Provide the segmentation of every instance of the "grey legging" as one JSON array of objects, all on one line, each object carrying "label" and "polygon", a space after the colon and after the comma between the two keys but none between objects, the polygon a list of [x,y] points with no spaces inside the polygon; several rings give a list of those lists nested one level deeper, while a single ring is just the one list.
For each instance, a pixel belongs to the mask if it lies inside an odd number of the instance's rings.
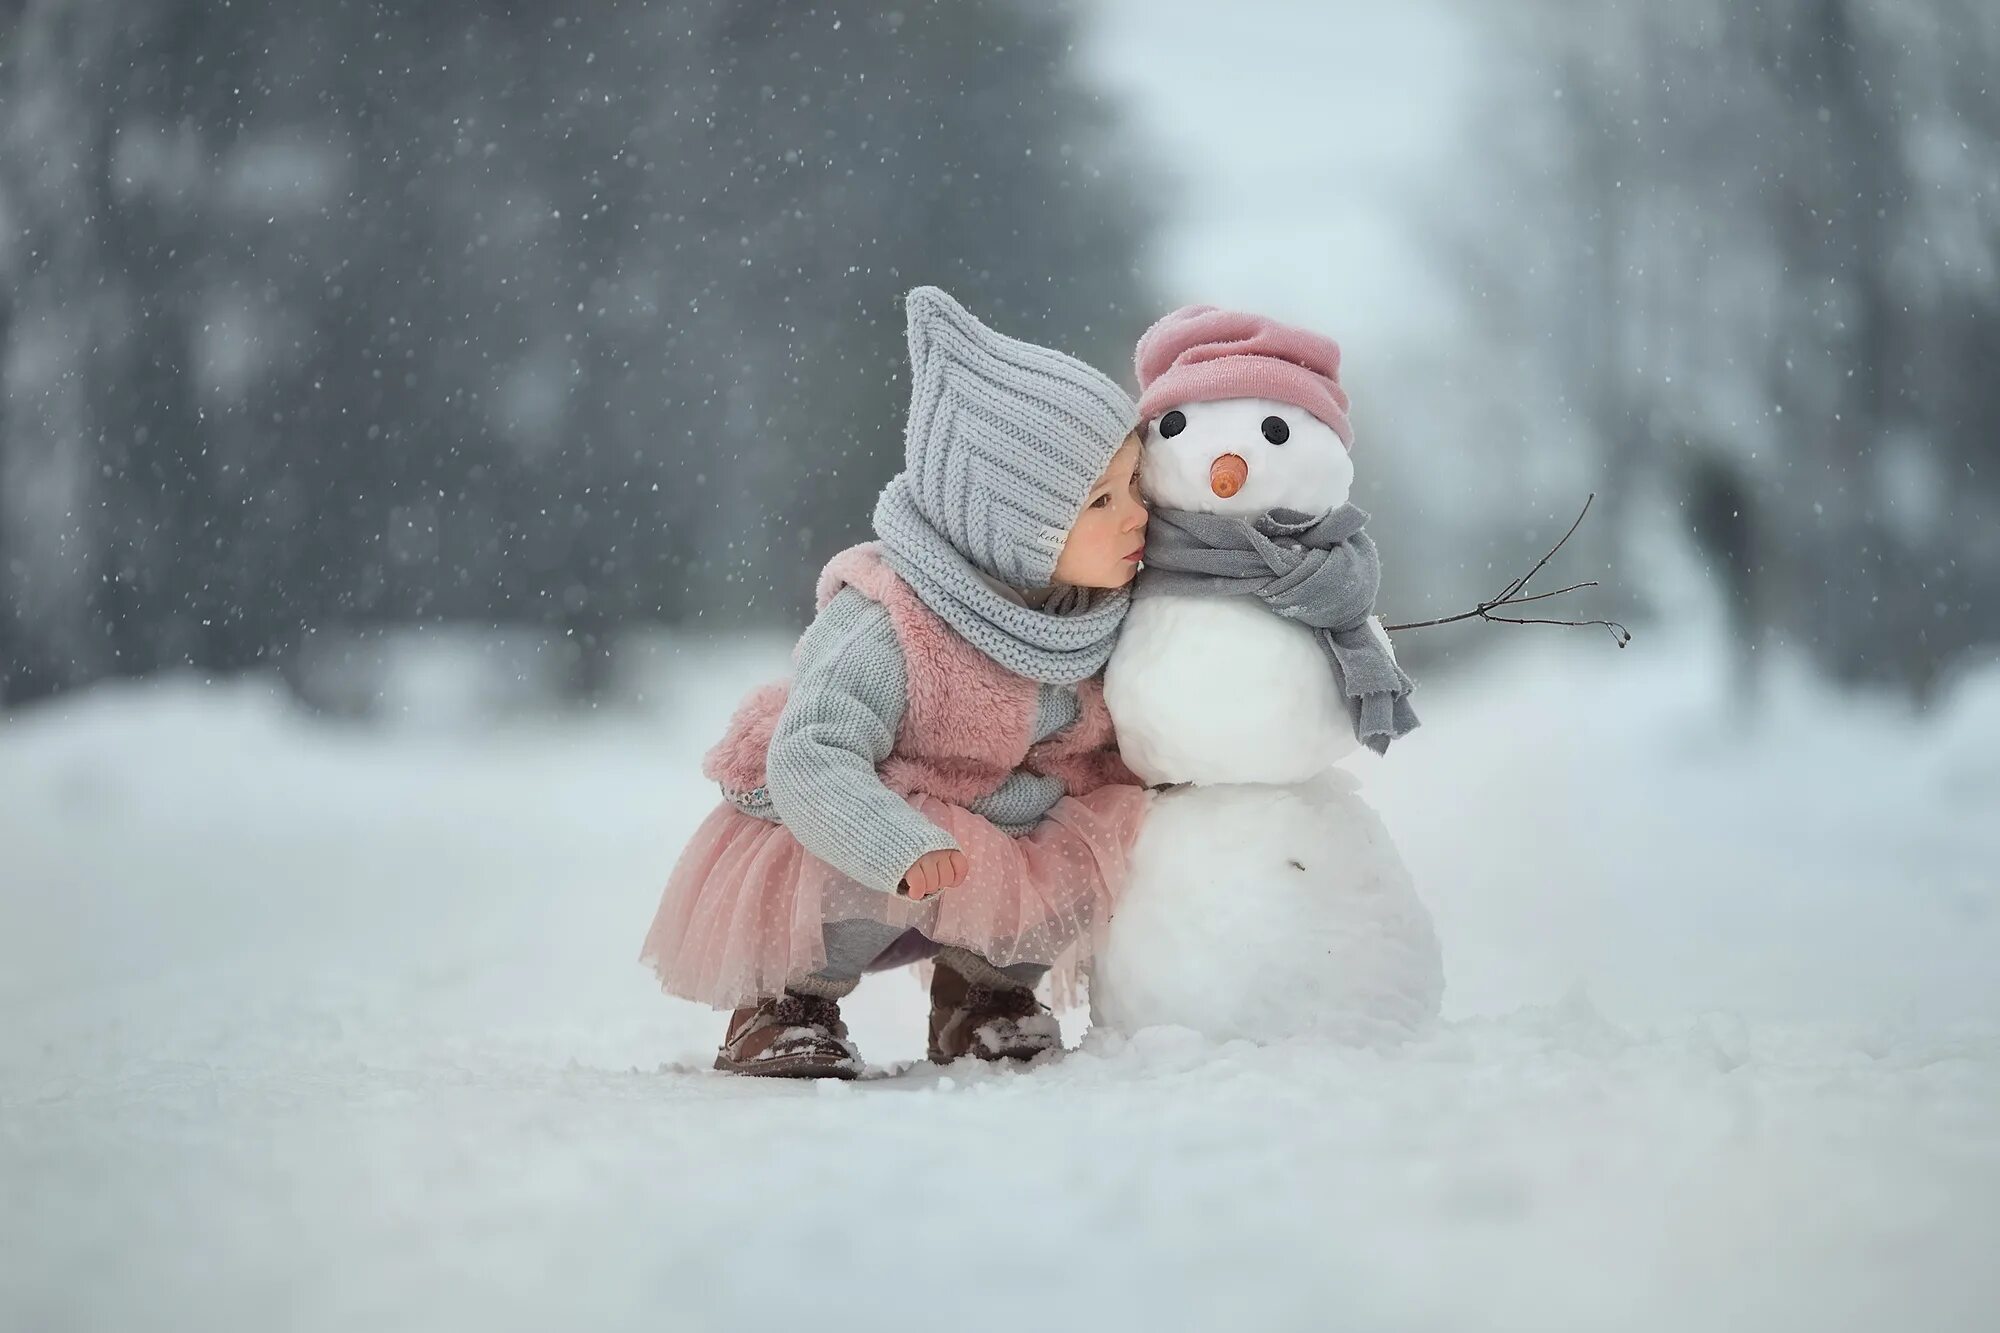
[{"label": "grey legging", "polygon": [[937,957],[976,984],[1034,986],[1049,969],[1044,965],[1024,962],[998,968],[971,951],[937,944],[913,928],[902,929],[865,918],[825,923],[823,931],[827,961],[820,970],[790,989],[837,998],[853,991],[864,973],[886,970]]}]

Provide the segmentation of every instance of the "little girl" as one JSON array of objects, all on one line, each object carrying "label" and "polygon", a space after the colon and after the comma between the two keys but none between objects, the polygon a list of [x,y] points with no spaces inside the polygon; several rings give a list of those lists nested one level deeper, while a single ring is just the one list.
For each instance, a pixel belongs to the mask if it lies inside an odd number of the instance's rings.
[{"label": "little girl", "polygon": [[865,972],[933,959],[929,1057],[1023,1060],[1060,1046],[1058,1026],[1033,989],[1052,964],[1086,960],[1121,882],[1146,797],[1117,756],[1099,678],[1126,610],[1148,516],[1137,492],[1136,406],[1114,382],[1071,357],[993,333],[939,289],[919,287],[906,300],[912,385],[904,470],[885,487],[873,515],[879,540],[837,554],[818,579],[817,616],[796,647],[792,680],[752,692],[702,766],[726,798],[695,832],[670,877],[643,951],[668,992],[733,1011],[715,1067],[747,1075],[853,1078],[862,1067],[837,1008]]}]

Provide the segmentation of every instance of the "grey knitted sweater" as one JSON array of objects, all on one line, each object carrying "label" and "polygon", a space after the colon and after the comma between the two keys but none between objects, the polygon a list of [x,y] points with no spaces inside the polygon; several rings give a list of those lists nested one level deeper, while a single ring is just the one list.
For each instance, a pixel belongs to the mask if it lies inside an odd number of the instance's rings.
[{"label": "grey knitted sweater", "polygon": [[[956,849],[956,843],[881,782],[875,770],[890,754],[907,702],[907,669],[888,610],[851,587],[841,590],[816,617],[799,643],[789,698],[775,728],[766,756],[767,803],[742,806],[748,813],[781,822],[807,850],[863,885],[893,893],[911,864],[930,851]],[[1065,793],[1060,780],[1019,768],[996,791],[967,807],[1008,833],[1020,834],[1035,825]],[[1077,721],[1080,710],[1074,686],[1044,683],[1039,686],[1035,740],[1042,740]]]}]

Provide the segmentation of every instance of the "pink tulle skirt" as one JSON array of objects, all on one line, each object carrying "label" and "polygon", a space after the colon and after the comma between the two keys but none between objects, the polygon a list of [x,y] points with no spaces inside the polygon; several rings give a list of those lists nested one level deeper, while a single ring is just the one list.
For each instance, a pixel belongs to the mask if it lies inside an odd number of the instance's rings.
[{"label": "pink tulle skirt", "polygon": [[1138,787],[1110,784],[1079,798],[1064,797],[1031,832],[1012,838],[975,813],[924,795],[906,798],[913,808],[950,834],[970,861],[967,881],[920,902],[861,885],[806,851],[786,828],[720,803],[696,830],[670,876],[642,952],[668,992],[725,1010],[753,1004],[818,971],[827,963],[821,926],[832,921],[869,920],[916,931],[939,944],[963,947],[1002,967],[1025,962],[1053,967],[1057,999],[1071,998],[1078,969],[1086,965],[1125,881],[1127,859],[1144,815],[1147,794]]}]

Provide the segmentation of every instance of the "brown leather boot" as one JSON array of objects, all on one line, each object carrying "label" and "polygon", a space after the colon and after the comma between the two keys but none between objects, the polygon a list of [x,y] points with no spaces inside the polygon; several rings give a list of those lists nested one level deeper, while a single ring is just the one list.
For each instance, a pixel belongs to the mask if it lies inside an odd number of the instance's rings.
[{"label": "brown leather boot", "polygon": [[714,1067],[725,1072],[760,1077],[854,1079],[864,1067],[840,1014],[837,1000],[788,992],[782,996],[733,1013]]},{"label": "brown leather boot", "polygon": [[971,982],[943,959],[934,962],[929,1033],[929,1057],[932,1062],[949,1063],[968,1054],[985,1061],[1026,1061],[1044,1052],[1062,1050],[1060,1028],[1052,1012],[1038,1001],[1032,988],[989,977],[991,984]]}]

